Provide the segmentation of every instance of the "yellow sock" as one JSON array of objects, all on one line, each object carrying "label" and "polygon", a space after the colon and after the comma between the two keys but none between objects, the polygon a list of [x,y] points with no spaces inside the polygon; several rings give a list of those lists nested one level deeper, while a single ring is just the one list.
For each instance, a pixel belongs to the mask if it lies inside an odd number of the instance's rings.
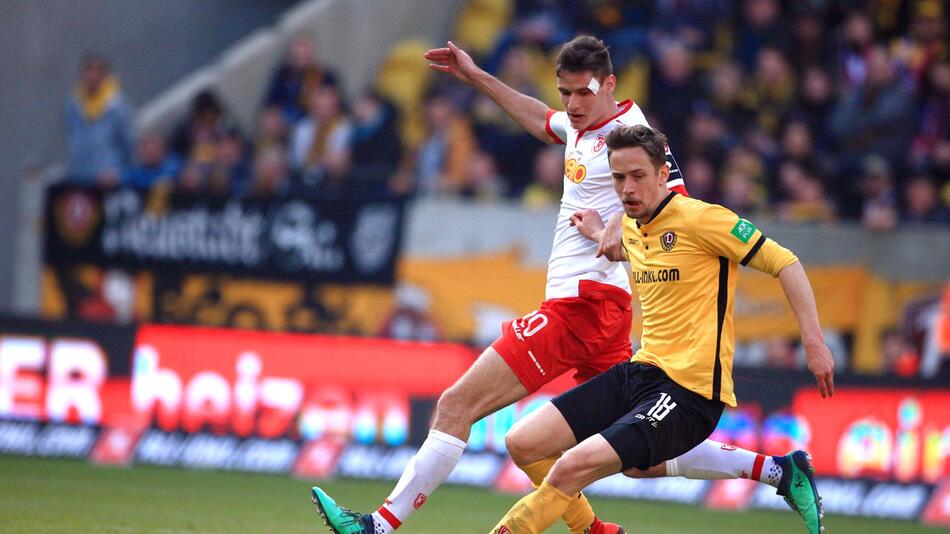
[{"label": "yellow sock", "polygon": [[574,499],[552,486],[545,479],[536,490],[519,500],[492,530],[491,534],[538,534],[552,525],[564,512]]},{"label": "yellow sock", "polygon": [[[581,493],[577,498],[573,499],[564,513],[562,518],[573,534],[582,534],[594,523],[595,515],[587,498]],[[536,462],[519,467],[527,474],[535,488],[539,487],[559,456],[553,456]]]}]

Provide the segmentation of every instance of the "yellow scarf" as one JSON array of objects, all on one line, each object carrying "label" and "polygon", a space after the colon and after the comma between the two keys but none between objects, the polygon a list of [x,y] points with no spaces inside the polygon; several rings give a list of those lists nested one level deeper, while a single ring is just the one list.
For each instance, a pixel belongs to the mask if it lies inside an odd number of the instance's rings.
[{"label": "yellow scarf", "polygon": [[119,91],[119,83],[117,79],[113,77],[108,77],[102,82],[97,90],[92,94],[87,93],[80,85],[76,87],[74,93],[82,114],[85,119],[92,121],[97,120],[105,112],[107,108]]},{"label": "yellow scarf", "polygon": [[331,135],[342,121],[342,116],[337,115],[328,121],[320,123],[315,133],[312,145],[308,153],[307,162],[310,165],[319,165],[326,152],[328,142]]}]

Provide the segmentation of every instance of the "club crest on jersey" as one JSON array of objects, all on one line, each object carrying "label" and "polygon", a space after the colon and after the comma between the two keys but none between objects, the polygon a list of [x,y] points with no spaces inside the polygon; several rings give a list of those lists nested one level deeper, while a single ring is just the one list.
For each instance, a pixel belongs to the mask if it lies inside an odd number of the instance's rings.
[{"label": "club crest on jersey", "polygon": [[602,134],[598,134],[596,141],[592,149],[593,153],[597,153],[601,151],[605,147],[606,143],[606,137]]},{"label": "club crest on jersey", "polygon": [[660,238],[660,243],[663,250],[668,252],[672,250],[676,243],[677,238],[675,232],[669,231],[662,234]]}]

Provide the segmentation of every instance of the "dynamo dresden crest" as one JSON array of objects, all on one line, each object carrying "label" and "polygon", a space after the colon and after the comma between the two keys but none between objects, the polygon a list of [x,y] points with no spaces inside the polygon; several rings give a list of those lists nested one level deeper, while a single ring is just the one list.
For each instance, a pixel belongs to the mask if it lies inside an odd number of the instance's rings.
[{"label": "dynamo dresden crest", "polygon": [[669,252],[674,248],[677,238],[675,232],[669,231],[662,234],[660,239],[660,243],[663,250]]},{"label": "dynamo dresden crest", "polygon": [[95,229],[100,217],[99,208],[95,200],[87,193],[80,191],[71,191],[57,199],[54,205],[54,211],[55,225],[58,233],[66,243],[77,248],[85,245]]}]

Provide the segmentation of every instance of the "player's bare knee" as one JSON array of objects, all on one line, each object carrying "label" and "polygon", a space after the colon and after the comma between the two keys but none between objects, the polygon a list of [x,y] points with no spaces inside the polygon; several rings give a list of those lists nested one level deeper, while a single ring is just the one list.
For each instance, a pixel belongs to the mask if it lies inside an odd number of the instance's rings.
[{"label": "player's bare knee", "polygon": [[437,428],[446,425],[453,427],[460,426],[470,427],[474,422],[470,413],[470,409],[471,403],[466,397],[463,390],[456,385],[444,391],[437,402],[435,418],[435,427],[440,430],[453,430],[448,428]]},{"label": "player's bare knee", "polygon": [[516,424],[505,436],[505,442],[508,453],[512,460],[517,465],[522,466],[537,462],[545,457],[537,450],[536,444],[531,438],[533,434]]},{"label": "player's bare knee", "polygon": [[558,460],[552,468],[547,477],[549,483],[555,487],[562,490],[571,489],[576,485],[578,480],[582,479],[592,467],[589,463],[586,455],[580,454],[573,450],[569,450],[563,455]]}]

